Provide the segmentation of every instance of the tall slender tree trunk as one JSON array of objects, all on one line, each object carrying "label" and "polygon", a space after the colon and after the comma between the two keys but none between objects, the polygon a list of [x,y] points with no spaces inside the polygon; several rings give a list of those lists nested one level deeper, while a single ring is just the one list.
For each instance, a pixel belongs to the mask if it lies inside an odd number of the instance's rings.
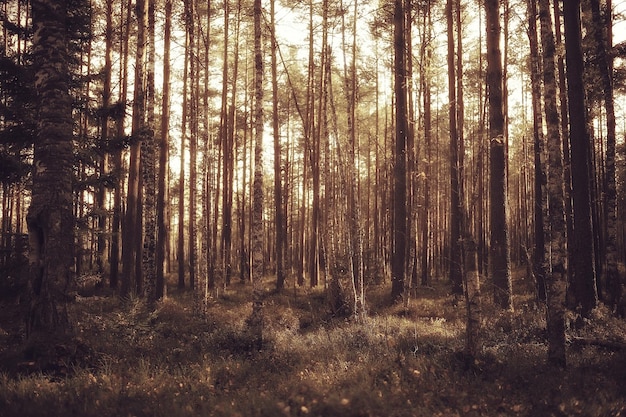
[{"label": "tall slender tree trunk", "polygon": [[[117,288],[119,279],[120,241],[121,235],[120,231],[122,224],[122,183],[122,147],[120,144],[115,150],[113,158],[114,170],[117,179],[114,194],[112,225],[110,269],[111,267],[109,284],[111,288]],[[128,59],[129,37],[123,28],[120,32],[120,49],[121,61],[120,70],[120,90],[118,108],[115,114],[116,122],[116,131],[117,141],[120,141],[124,134],[124,122],[128,89]],[[120,20],[124,22],[124,4],[122,1],[121,5]],[[130,26],[129,24],[130,10],[128,9],[128,14],[126,28]]]},{"label": "tall slender tree trunk", "polygon": [[553,7],[555,43],[559,52],[557,56],[558,82],[562,144],[564,169],[565,203],[565,211],[567,234],[568,266],[567,270],[568,278],[568,282],[573,282],[574,237],[573,226],[572,187],[570,142],[569,131],[568,94],[566,84],[565,61],[565,55],[561,30],[561,10],[558,1],[554,1]]},{"label": "tall slender tree trunk", "polygon": [[432,29],[431,12],[430,7],[425,7],[422,27],[423,37],[421,52],[422,56],[422,62],[420,78],[422,83],[424,130],[424,141],[426,162],[424,169],[424,187],[423,191],[424,195],[422,220],[421,267],[421,285],[430,285],[429,245],[430,235],[430,204],[431,198],[430,193],[431,175],[433,163],[432,158],[432,122],[431,81],[430,76],[432,54],[432,50],[430,44],[432,40]]},{"label": "tall slender tree trunk", "polygon": [[[113,0],[106,0],[106,7],[105,49],[105,62],[103,72],[104,77],[102,91],[102,114],[100,134],[102,143],[106,145],[109,139],[109,125],[111,98],[113,32],[112,18],[113,12]],[[106,189],[105,184],[101,181],[98,191],[97,202],[99,211],[98,220],[98,226],[97,249],[96,262],[98,273],[104,273],[104,262],[106,247],[106,228],[107,218],[105,205]],[[99,172],[100,178],[104,178],[107,173],[108,157],[106,152],[100,160]]]},{"label": "tall slender tree trunk", "polygon": [[485,0],[487,39],[487,81],[489,105],[490,172],[489,182],[490,194],[490,268],[494,292],[494,301],[503,309],[512,309],[512,291],[506,197],[507,197],[506,158],[504,129],[502,56],[500,47],[501,29],[499,0]]},{"label": "tall slender tree trunk", "polygon": [[223,161],[224,167],[222,181],[222,217],[221,256],[222,271],[224,275],[223,279],[226,286],[230,285],[231,281],[232,273],[231,255],[232,243],[233,216],[232,212],[234,179],[235,147],[236,112],[237,89],[237,83],[239,63],[239,41],[241,21],[241,1],[238,1],[235,22],[235,29],[233,61],[233,67],[227,76],[232,77],[231,98],[231,103],[226,116],[224,127],[222,134],[223,150]]},{"label": "tall slender tree trunk", "polygon": [[255,137],[253,197],[252,248],[253,255],[252,259],[253,301],[252,313],[249,322],[251,331],[258,349],[262,348],[263,338],[263,291],[262,278],[264,261],[263,250],[263,207],[264,203],[262,153],[263,125],[263,67],[261,17],[262,13],[261,0],[254,0],[253,12],[254,20],[254,58],[255,78],[254,82],[255,94],[255,106],[254,115]]},{"label": "tall slender tree trunk", "polygon": [[276,230],[275,234],[276,268],[276,287],[279,291],[284,288],[286,275],[285,264],[286,226],[284,213],[282,189],[282,169],[283,169],[281,157],[282,152],[280,140],[280,132],[278,116],[278,91],[277,68],[277,48],[275,14],[275,0],[271,0],[271,47],[272,51],[271,60],[272,94],[272,121],[274,152],[274,216]]},{"label": "tall slender tree trunk", "polygon": [[171,28],[172,0],[166,0],[165,5],[163,73],[161,116],[161,132],[159,148],[159,159],[157,179],[158,180],[157,209],[157,228],[158,232],[157,236],[156,259],[156,290],[155,295],[157,300],[163,298],[165,294],[165,280],[164,278],[165,266],[166,241],[168,240],[168,221],[166,221],[166,212],[168,188],[167,187],[168,182],[169,134],[170,102],[170,76]]},{"label": "tall slender tree trunk", "polygon": [[580,8],[580,0],[570,0],[563,3],[563,15],[565,34],[567,88],[569,108],[571,163],[577,167],[572,172],[572,191],[574,222],[573,272],[571,290],[575,300],[575,307],[580,306],[582,315],[588,316],[592,309],[596,307],[598,300],[594,259],[594,253],[593,230],[591,216],[591,185],[589,155],[591,154],[589,134],[587,124],[585,94],[583,80],[583,62]]},{"label": "tall slender tree trunk", "polygon": [[605,193],[606,215],[605,230],[606,246],[605,251],[607,300],[611,306],[615,307],[621,298],[621,284],[617,267],[618,256],[617,251],[617,205],[616,176],[616,125],[614,95],[612,72],[613,64],[608,52],[612,47],[612,39],[606,33],[611,26],[611,8],[606,12],[610,15],[606,24],[601,13],[599,0],[590,0],[593,26],[591,30],[594,36],[596,53],[601,79],[606,116],[606,148],[604,186]]},{"label": "tall slender tree trunk", "polygon": [[154,310],[156,301],[156,276],[157,272],[156,257],[157,235],[156,192],[156,155],[154,131],[155,121],[155,50],[154,46],[155,36],[155,0],[147,0],[144,7],[147,14],[148,37],[147,42],[147,89],[146,124],[142,130],[142,176],[145,189],[142,200],[144,221],[142,263],[145,291],[148,308]]},{"label": "tall slender tree trunk", "polygon": [[449,129],[450,135],[449,139],[450,159],[450,212],[449,221],[450,239],[449,243],[450,251],[450,263],[449,272],[454,294],[459,295],[463,293],[462,274],[461,230],[460,189],[462,180],[460,176],[459,143],[459,138],[457,126],[457,109],[456,78],[454,28],[454,10],[455,0],[447,0],[446,7],[447,35],[447,44],[448,52],[447,56],[448,74],[448,95]]},{"label": "tall slender tree trunk", "polygon": [[181,289],[185,288],[185,268],[186,264],[185,249],[185,145],[187,133],[188,104],[189,64],[190,58],[189,37],[186,31],[183,83],[182,113],[180,153],[180,166],[179,179],[178,202],[178,233],[177,248],[178,270],[178,288]]},{"label": "tall slender tree trunk", "polygon": [[198,70],[198,64],[196,44],[196,27],[195,23],[196,9],[195,0],[186,0],[185,5],[186,29],[188,33],[189,42],[188,47],[190,51],[189,68],[189,72],[190,94],[188,104],[188,111],[190,131],[189,150],[189,181],[188,220],[188,233],[189,285],[191,289],[195,288],[195,283],[197,272],[197,156],[198,134],[198,78],[197,74]]},{"label": "tall slender tree trunk", "polygon": [[567,251],[564,197],[564,187],[562,145],[560,134],[560,124],[557,103],[557,85],[555,71],[555,43],[550,12],[549,0],[540,0],[539,5],[541,28],[541,41],[543,53],[543,73],[545,110],[547,129],[548,177],[548,215],[546,227],[550,227],[545,239],[549,246],[544,271],[546,271],[547,298],[548,360],[552,363],[564,367],[566,362],[565,351],[565,307]]},{"label": "tall slender tree trunk", "polygon": [[542,160],[544,151],[543,146],[543,127],[541,85],[541,65],[539,45],[537,30],[537,0],[527,0],[528,6],[528,20],[529,24],[528,31],[530,46],[530,69],[532,97],[534,162],[534,233],[533,272],[535,279],[537,301],[546,302],[545,275],[546,248],[544,234],[544,218],[547,207],[544,198],[544,189],[546,185],[546,175],[544,167],[546,161]]},{"label": "tall slender tree trunk", "polygon": [[121,295],[126,298],[131,292],[141,293],[141,265],[136,261],[141,254],[139,245],[142,240],[142,225],[140,200],[141,196],[140,173],[141,136],[145,121],[145,112],[146,96],[144,86],[145,82],[146,36],[147,15],[144,5],[146,0],[138,0],[135,5],[135,12],[138,24],[137,39],[137,45],[135,59],[134,92],[133,99],[132,134],[133,142],[131,146],[127,198],[127,207],[124,225],[123,255],[124,281],[122,282]]},{"label": "tall slender tree trunk", "polygon": [[406,63],[405,15],[404,0],[395,0],[393,20],[394,24],[394,88],[396,104],[395,109],[395,145],[393,174],[394,180],[393,203],[393,222],[392,271],[392,278],[391,299],[396,302],[403,294],[406,271],[407,223],[407,148],[408,123],[407,102],[407,94]]}]

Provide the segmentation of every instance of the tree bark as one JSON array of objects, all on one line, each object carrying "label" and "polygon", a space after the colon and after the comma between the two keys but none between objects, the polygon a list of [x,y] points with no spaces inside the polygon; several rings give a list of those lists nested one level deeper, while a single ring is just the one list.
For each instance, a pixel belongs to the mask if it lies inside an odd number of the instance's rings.
[{"label": "tree bark", "polygon": [[575,300],[575,307],[580,306],[582,315],[587,316],[596,307],[598,300],[595,269],[593,256],[594,252],[593,232],[591,216],[591,208],[590,169],[589,156],[591,151],[587,123],[585,94],[583,80],[584,65],[583,61],[580,13],[580,0],[570,0],[563,3],[563,17],[565,32],[565,39],[568,101],[569,106],[571,163],[577,168],[572,171],[572,192],[574,220],[574,243],[572,265],[574,269],[572,279],[571,290]]},{"label": "tree bark", "polygon": [[144,286],[148,308],[154,311],[156,300],[156,250],[157,242],[156,183],[156,155],[154,131],[155,117],[155,51],[154,47],[155,33],[155,9],[154,0],[147,0],[144,6],[144,12],[147,16],[146,20],[148,29],[147,46],[147,90],[146,123],[142,129],[142,160],[141,165],[143,182],[145,189],[142,196],[143,204],[143,215],[144,219],[142,263],[144,278]]},{"label": "tree bark", "polygon": [[253,301],[252,313],[249,320],[250,329],[257,349],[261,349],[263,342],[263,288],[262,279],[264,262],[263,249],[263,206],[264,202],[263,181],[263,168],[262,164],[263,150],[262,146],[263,132],[263,58],[261,46],[262,42],[261,21],[262,10],[261,5],[261,0],[254,0],[253,10],[254,22],[254,58],[255,78],[254,82],[255,94],[255,105],[254,116],[255,138],[253,196],[252,247],[253,255],[252,259]]},{"label": "tree bark", "polygon": [[457,126],[457,109],[456,78],[454,28],[454,14],[453,10],[456,0],[447,0],[446,7],[447,37],[448,93],[449,130],[450,170],[450,229],[450,260],[449,273],[454,295],[459,295],[463,293],[462,277],[461,234],[460,188],[461,184],[459,160],[459,140]]},{"label": "tree bark", "polygon": [[547,295],[548,358],[549,362],[561,366],[566,365],[565,346],[565,303],[567,251],[564,194],[564,187],[562,145],[560,134],[560,123],[557,105],[557,85],[555,73],[555,43],[552,26],[549,0],[539,0],[541,31],[541,41],[543,53],[543,74],[545,111],[547,128],[548,176],[548,220],[546,226],[550,229],[546,235],[546,242],[549,246],[544,269],[546,273]]},{"label": "tree bark", "polygon": [[170,72],[171,28],[172,0],[166,0],[165,7],[164,44],[163,67],[162,102],[161,111],[161,131],[159,151],[158,177],[157,214],[157,228],[158,232],[157,236],[156,259],[156,289],[155,293],[156,299],[160,299],[164,297],[165,293],[165,281],[164,277],[165,267],[165,254],[166,242],[168,238],[168,222],[165,215],[167,203],[168,185],[169,131],[170,105]]},{"label": "tree bark", "polygon": [[[598,59],[604,103],[606,112],[606,148],[604,181],[606,218],[605,225],[605,233],[606,245],[605,252],[607,301],[612,307],[616,307],[621,297],[622,290],[617,265],[618,256],[617,249],[617,204],[616,175],[616,125],[614,95],[612,72],[613,64],[608,52],[611,48],[612,39],[604,34],[611,25],[611,19],[605,24],[601,13],[599,0],[590,0],[593,26],[590,30],[594,36],[596,55]],[[612,13],[609,8],[608,13]]]},{"label": "tree bark", "polygon": [[286,226],[285,222],[282,187],[282,177],[283,173],[282,158],[282,149],[280,141],[280,132],[278,114],[278,91],[277,68],[277,48],[275,14],[275,0],[271,0],[271,45],[272,53],[271,57],[272,95],[272,121],[274,152],[274,216],[276,232],[275,234],[276,268],[276,287],[278,291],[284,289],[286,275],[285,264]]},{"label": "tree bark", "polygon": [[30,250],[29,260],[30,270],[30,303],[27,320],[27,333],[30,340],[35,340],[42,335],[62,335],[70,330],[65,304],[67,286],[70,280],[74,265],[74,229],[72,181],[73,177],[72,99],[70,95],[69,55],[68,50],[69,37],[67,27],[68,6],[65,0],[33,0],[32,5],[33,41],[32,53],[36,96],[37,126],[33,166],[33,184],[31,202],[27,216]]},{"label": "tree bark", "polygon": [[392,269],[392,282],[391,297],[393,301],[399,300],[403,293],[406,271],[407,223],[407,169],[407,150],[406,152],[408,129],[407,98],[406,62],[405,15],[404,0],[395,0],[394,5],[394,88],[396,104],[395,109],[395,145],[393,174],[394,180],[393,203],[393,226]]},{"label": "tree bark", "polygon": [[504,132],[502,56],[500,46],[501,29],[499,0],[485,0],[487,39],[487,81],[489,104],[490,165],[489,185],[490,189],[490,262],[494,293],[494,302],[503,309],[512,309],[512,291],[506,197],[507,191],[505,139]]}]

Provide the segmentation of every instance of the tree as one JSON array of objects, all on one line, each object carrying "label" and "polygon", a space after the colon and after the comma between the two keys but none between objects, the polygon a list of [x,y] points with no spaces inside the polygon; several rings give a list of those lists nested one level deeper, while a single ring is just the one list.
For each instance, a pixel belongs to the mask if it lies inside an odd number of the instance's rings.
[{"label": "tree", "polygon": [[616,123],[613,80],[612,76],[613,64],[608,52],[611,48],[611,40],[606,34],[611,24],[610,13],[605,25],[601,13],[599,0],[590,0],[593,26],[589,29],[593,35],[595,46],[595,52],[600,75],[606,114],[606,149],[605,170],[603,184],[605,192],[606,216],[604,225],[605,229],[606,248],[605,250],[607,298],[611,306],[616,307],[621,297],[621,285],[617,265],[618,256],[617,249],[617,217],[616,168],[615,164],[616,152]]},{"label": "tree", "polygon": [[275,0],[271,0],[271,45],[272,51],[271,60],[272,92],[272,123],[274,146],[274,203],[275,223],[276,231],[275,235],[276,265],[276,274],[277,276],[276,287],[279,291],[284,288],[286,272],[285,269],[285,247],[287,235],[287,231],[282,189],[282,175],[283,168],[281,158],[282,150],[280,139],[278,104],[277,56],[277,48],[275,14]]},{"label": "tree", "polygon": [[[101,121],[101,127],[100,134],[102,143],[105,148],[109,138],[109,126],[111,98],[112,62],[113,34],[113,26],[112,22],[113,8],[113,0],[106,0],[106,7],[105,51],[105,62],[103,70],[102,102]],[[98,272],[103,274],[104,270],[104,262],[106,246],[105,234],[107,217],[105,205],[106,189],[103,179],[106,178],[108,161],[108,154],[103,152],[99,162],[100,163],[99,170],[100,181],[97,198],[98,210],[98,227],[97,250],[96,260]]]},{"label": "tree", "polygon": [[[120,230],[122,226],[122,189],[123,185],[122,176],[122,155],[123,147],[120,143],[115,149],[113,157],[113,169],[116,177],[116,181],[114,195],[111,235],[110,280],[110,287],[115,289],[118,285],[119,277],[120,239]],[[128,29],[130,26],[130,8],[128,6],[126,24],[122,26],[128,30],[120,30],[120,54],[122,61],[120,65],[120,85],[118,103],[116,106],[115,117],[117,142],[121,142],[124,136],[126,104],[128,92],[128,58],[129,42]],[[126,278],[122,277],[122,294],[129,292]],[[123,2],[121,3],[120,20],[123,21],[125,8]]]},{"label": "tree", "polygon": [[157,191],[156,174],[156,155],[154,131],[155,83],[155,51],[154,47],[155,33],[155,9],[154,0],[146,0],[144,7],[144,12],[147,16],[148,29],[147,50],[148,57],[146,94],[147,104],[147,119],[141,133],[142,146],[141,155],[141,169],[143,184],[145,188],[142,199],[144,220],[142,262],[145,283],[145,290],[148,307],[154,310],[156,299],[156,282],[157,266],[156,262],[157,228],[156,195]]},{"label": "tree", "polygon": [[43,335],[61,335],[70,330],[66,309],[59,306],[66,301],[66,290],[71,278],[74,261],[74,229],[72,182],[73,166],[73,138],[72,99],[70,95],[70,80],[68,42],[68,5],[66,0],[33,0],[32,5],[33,35],[33,65],[36,94],[37,130],[34,153],[32,198],[27,217],[30,248],[29,264],[30,268],[30,306],[27,331],[31,340]]},{"label": "tree", "polygon": [[144,87],[145,81],[147,9],[145,5],[145,0],[138,0],[135,5],[135,12],[138,24],[135,64],[132,124],[132,141],[130,155],[127,201],[127,206],[124,224],[124,234],[122,251],[123,261],[123,277],[121,289],[121,297],[128,297],[132,291],[138,294],[142,294],[142,272],[141,268],[142,262],[142,208],[140,204],[141,194],[140,174],[141,154],[141,143],[145,120],[145,112],[146,96]]},{"label": "tree", "polygon": [[584,66],[582,48],[580,10],[580,0],[564,1],[563,8],[563,17],[565,32],[566,72],[569,109],[571,164],[577,168],[572,170],[572,190],[574,229],[574,239],[573,258],[571,262],[573,270],[571,289],[574,300],[574,307],[580,306],[582,314],[586,316],[596,307],[598,299],[594,261],[594,250],[593,231],[591,217],[591,196],[590,183],[591,169],[589,159],[591,154],[589,134],[587,124],[587,118],[585,94],[583,79]]},{"label": "tree", "polygon": [[393,17],[394,27],[394,90],[396,103],[395,108],[395,146],[393,176],[394,189],[393,193],[393,240],[391,265],[392,273],[392,282],[391,297],[394,302],[401,297],[404,289],[407,239],[407,169],[407,147],[408,124],[407,95],[406,64],[405,13],[404,0],[395,0]]},{"label": "tree", "polygon": [[541,85],[541,65],[539,45],[537,30],[537,0],[528,0],[528,32],[530,47],[530,70],[532,97],[533,127],[534,181],[534,233],[533,274],[535,279],[537,300],[541,302],[546,302],[545,283],[545,270],[546,250],[544,234],[544,219],[547,208],[544,192],[546,177],[543,158],[544,149]]},{"label": "tree", "polygon": [[462,283],[461,228],[461,187],[462,179],[460,175],[459,140],[457,125],[457,110],[458,104],[456,91],[454,26],[453,7],[456,2],[452,0],[447,0],[446,5],[447,36],[448,94],[449,132],[450,166],[450,224],[450,280],[455,294],[462,294]]},{"label": "tree", "polygon": [[550,12],[549,0],[539,0],[539,14],[541,25],[541,40],[543,55],[543,75],[545,112],[547,128],[547,146],[548,162],[547,166],[548,176],[547,189],[548,193],[548,217],[544,227],[550,228],[546,234],[547,252],[544,258],[546,262],[544,268],[547,287],[547,321],[549,346],[548,351],[548,359],[551,363],[564,367],[566,362],[565,351],[565,307],[567,250],[564,195],[562,143],[560,135],[560,123],[557,105],[557,86],[555,70],[556,66],[555,57],[555,43]]},{"label": "tree", "polygon": [[512,290],[510,264],[509,241],[507,220],[506,189],[507,180],[506,175],[506,162],[504,127],[503,100],[502,90],[503,86],[502,61],[500,46],[500,36],[501,32],[499,0],[485,0],[487,40],[487,82],[489,105],[490,174],[489,180],[490,196],[490,259],[491,273],[494,289],[494,300],[502,309],[512,309]]},{"label": "tree", "polygon": [[254,126],[255,130],[254,173],[253,190],[252,255],[253,305],[249,323],[251,334],[258,349],[262,348],[263,338],[263,291],[262,278],[264,261],[263,244],[263,206],[264,202],[262,157],[263,119],[263,56],[261,46],[262,39],[261,24],[261,17],[262,13],[261,0],[254,0],[253,10],[254,24],[254,59],[255,77],[254,81],[255,97]]},{"label": "tree", "polygon": [[159,148],[159,159],[157,179],[158,184],[157,207],[157,237],[156,260],[156,290],[155,295],[157,299],[161,299],[164,295],[165,289],[164,270],[166,241],[167,239],[167,226],[165,214],[166,206],[168,170],[169,148],[169,124],[170,116],[169,112],[170,98],[170,71],[171,29],[172,0],[166,0],[165,5],[164,45],[163,66],[163,80],[162,95],[161,118],[161,134]]}]

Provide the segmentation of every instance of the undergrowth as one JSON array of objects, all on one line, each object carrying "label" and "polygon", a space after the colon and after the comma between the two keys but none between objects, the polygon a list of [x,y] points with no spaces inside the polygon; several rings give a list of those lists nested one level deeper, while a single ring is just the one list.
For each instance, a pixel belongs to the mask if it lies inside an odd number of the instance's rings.
[{"label": "undergrowth", "polygon": [[[563,370],[546,366],[545,312],[523,294],[517,296],[515,312],[499,312],[487,301],[483,302],[482,353],[475,366],[468,369],[462,355],[464,336],[464,307],[452,304],[443,284],[423,290],[406,305],[390,305],[384,301],[388,288],[384,286],[369,289],[368,318],[361,323],[329,315],[321,289],[266,293],[264,347],[259,351],[244,328],[251,308],[248,286],[235,285],[217,300],[211,300],[206,318],[193,317],[191,293],[175,291],[152,312],[146,311],[142,300],[119,301],[115,296],[92,296],[78,299],[70,306],[76,335],[86,348],[81,360],[66,360],[57,367],[39,369],[36,361],[21,361],[14,353],[20,338],[3,331],[0,370],[0,416],[137,416],[593,416],[626,416],[626,352],[595,345],[571,346],[568,351],[568,367]],[[624,320],[614,319],[606,309],[600,308],[583,324],[572,318],[567,336],[626,340]]]}]

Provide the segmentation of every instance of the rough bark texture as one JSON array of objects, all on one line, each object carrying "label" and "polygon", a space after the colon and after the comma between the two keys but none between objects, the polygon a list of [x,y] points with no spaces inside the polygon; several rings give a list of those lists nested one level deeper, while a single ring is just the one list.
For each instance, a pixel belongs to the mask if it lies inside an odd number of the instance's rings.
[{"label": "rough bark texture", "polygon": [[271,23],[272,37],[271,41],[272,53],[271,57],[272,93],[272,104],[273,108],[272,119],[272,124],[274,144],[274,207],[276,234],[275,238],[276,262],[276,287],[279,291],[284,288],[286,275],[285,266],[285,246],[287,239],[287,232],[283,202],[282,183],[282,162],[281,160],[282,148],[280,141],[280,129],[278,115],[278,90],[277,67],[277,42],[275,34],[275,0],[271,0]]},{"label": "rough bark texture", "polygon": [[560,123],[557,105],[557,85],[555,73],[555,42],[553,32],[549,0],[539,0],[541,31],[541,41],[543,53],[543,73],[545,110],[547,130],[548,174],[548,216],[546,226],[549,230],[546,236],[546,242],[549,246],[545,265],[547,289],[547,320],[549,348],[548,353],[549,362],[564,367],[566,362],[565,351],[565,328],[564,324],[567,252],[566,231],[564,199],[564,186],[562,144],[560,133]]},{"label": "rough bark texture", "polygon": [[252,264],[253,298],[252,314],[249,320],[250,329],[256,348],[261,349],[263,341],[263,289],[262,278],[264,265],[263,246],[263,205],[264,201],[262,155],[263,121],[263,59],[261,45],[262,36],[261,29],[261,0],[254,0],[253,10],[255,39],[254,45],[255,81],[255,109],[254,114],[255,138],[253,196],[252,243]]},{"label": "rough bark texture", "polygon": [[593,33],[594,37],[606,113],[606,150],[604,183],[606,211],[605,233],[606,239],[606,253],[605,266],[607,299],[608,303],[614,307],[619,303],[622,289],[617,264],[618,259],[617,246],[617,201],[615,156],[616,158],[616,125],[613,80],[611,74],[613,66],[612,60],[607,51],[611,49],[611,40],[605,34],[606,28],[611,26],[611,18],[606,25],[601,14],[599,0],[590,0],[592,13]]},{"label": "rough bark texture", "polygon": [[580,307],[582,314],[587,316],[596,305],[598,301],[594,260],[594,247],[591,211],[590,168],[589,156],[591,152],[585,105],[585,95],[583,81],[583,58],[581,40],[580,0],[570,0],[563,3],[563,16],[565,32],[565,40],[567,76],[567,87],[569,107],[571,163],[577,168],[572,170],[572,192],[574,219],[573,273],[571,287],[575,301],[574,307]]},{"label": "rough bark texture", "polygon": [[455,1],[448,0],[446,4],[447,38],[448,97],[449,125],[450,173],[451,188],[450,209],[450,263],[449,272],[454,294],[458,295],[463,292],[462,277],[461,236],[460,184],[459,159],[459,140],[457,126],[457,104],[455,66],[455,52],[453,8]]},{"label": "rough bark texture", "polygon": [[66,1],[52,0],[34,0],[32,4],[33,34],[33,63],[36,94],[37,130],[33,166],[33,184],[31,204],[27,215],[30,249],[29,259],[30,271],[30,301],[27,331],[30,338],[43,334],[64,334],[69,328],[67,316],[64,306],[65,294],[73,269],[74,228],[72,182],[73,158],[72,133],[72,100],[69,93],[68,44],[66,23],[67,11]]},{"label": "rough bark texture", "polygon": [[155,17],[154,0],[147,0],[143,7],[147,17],[148,36],[147,49],[148,60],[147,71],[147,119],[141,133],[142,145],[141,160],[141,170],[144,187],[144,191],[142,195],[144,220],[142,262],[144,281],[144,286],[148,307],[153,310],[156,300],[156,240],[157,236],[156,209],[156,156],[154,132],[154,72],[155,68],[154,31]]},{"label": "rough bark texture", "polygon": [[502,85],[503,83],[502,56],[500,48],[501,29],[499,0],[485,0],[487,39],[487,81],[489,104],[490,159],[490,217],[491,221],[490,246],[490,262],[494,291],[494,300],[502,309],[512,309],[512,294],[508,229],[507,222],[506,189],[506,163]]},{"label": "rough bark texture", "polygon": [[393,245],[391,265],[392,271],[392,284],[391,297],[394,301],[399,299],[402,295],[404,287],[407,237],[407,210],[406,206],[407,198],[407,174],[406,170],[407,160],[406,149],[408,129],[407,110],[407,85],[405,65],[405,50],[406,46],[404,25],[405,17],[403,0],[395,0],[394,9],[394,82],[396,106],[395,119],[396,117],[395,162],[393,171],[394,181],[393,214]]}]

